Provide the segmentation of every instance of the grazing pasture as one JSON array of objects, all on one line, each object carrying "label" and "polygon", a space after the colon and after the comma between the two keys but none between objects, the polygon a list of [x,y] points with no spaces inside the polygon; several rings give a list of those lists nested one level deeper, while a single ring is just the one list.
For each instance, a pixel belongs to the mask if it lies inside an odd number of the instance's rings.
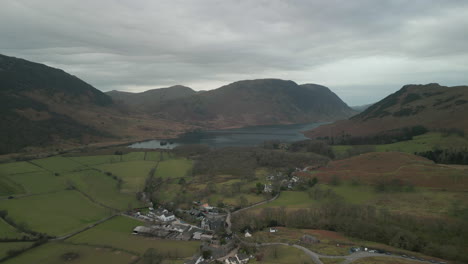
[{"label": "grazing pasture", "polygon": [[51,242],[32,249],[14,258],[8,260],[4,263],[9,264],[38,263],[57,264],[64,264],[68,263],[79,264],[100,264],[104,263],[123,264],[128,264],[137,259],[138,257],[127,252],[110,249],[106,248],[85,246],[86,245],[75,245],[58,242]]},{"label": "grazing pasture", "polygon": [[68,158],[78,163],[90,166],[92,165],[96,165],[110,163],[114,163],[121,162],[121,157],[118,155],[100,155],[98,156],[88,156],[68,157]]},{"label": "grazing pasture", "polygon": [[37,159],[30,162],[46,170],[56,173],[60,173],[81,170],[86,168],[85,166],[70,159],[66,157],[54,156],[56,157],[51,157],[43,159]]},{"label": "grazing pasture", "polygon": [[21,250],[29,247],[35,242],[0,242],[0,259],[1,259],[7,256],[9,251],[16,250]]},{"label": "grazing pasture", "polygon": [[133,193],[143,190],[145,181],[151,169],[155,167],[156,163],[152,161],[138,161],[132,161],[124,162],[109,164],[105,164],[92,166],[102,171],[109,172],[115,175],[123,180],[123,184],[121,190],[122,192]]},{"label": "grazing pasture", "polygon": [[164,240],[153,238],[134,235],[133,236],[132,231],[136,226],[143,225],[143,223],[137,220],[123,216],[119,216],[110,220],[91,229],[77,235],[67,240],[68,241],[77,244],[86,244],[96,246],[108,246],[117,249],[123,249],[136,254],[142,254],[149,248],[154,248],[163,254],[162,255],[168,258],[183,258],[190,257],[197,252],[200,244],[199,242],[189,241]]},{"label": "grazing pasture", "polygon": [[159,162],[155,175],[156,177],[169,178],[180,178],[188,176],[190,172],[192,165],[192,161],[188,159],[184,159],[182,158],[180,159],[169,159]]},{"label": "grazing pasture", "polygon": [[64,235],[77,230],[95,222],[109,215],[109,210],[95,204],[76,191],[68,190],[47,194],[30,196],[17,199],[5,200],[0,200],[0,208],[8,211],[8,215],[17,223],[24,223],[26,226],[34,231],[45,233],[56,236]]},{"label": "grazing pasture", "polygon": [[43,170],[39,167],[35,165],[28,162],[13,162],[11,163],[0,164],[0,176],[3,176],[17,174],[27,173],[39,171]]},{"label": "grazing pasture", "polygon": [[69,173],[64,176],[70,181],[73,186],[85,193],[97,201],[107,206],[121,210],[125,210],[129,207],[136,207],[140,206],[140,202],[136,198],[134,194],[120,192],[118,181],[110,176],[96,170],[85,170],[77,172]]},{"label": "grazing pasture", "polygon": [[22,237],[24,234],[17,230],[17,229],[6,222],[1,218],[0,219],[0,238],[5,239],[14,239]]},{"label": "grazing pasture", "polygon": [[53,173],[46,171],[38,171],[40,172],[35,172],[20,174],[9,176],[11,179],[22,186],[27,194],[37,194],[57,191],[66,189],[66,177],[62,174],[57,176]]}]

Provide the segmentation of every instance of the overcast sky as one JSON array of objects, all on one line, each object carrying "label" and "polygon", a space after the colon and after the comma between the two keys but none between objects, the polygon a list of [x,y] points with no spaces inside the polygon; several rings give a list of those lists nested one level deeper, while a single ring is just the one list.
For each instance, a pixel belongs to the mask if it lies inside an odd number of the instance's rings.
[{"label": "overcast sky", "polygon": [[395,91],[405,84],[437,82],[444,85],[468,84],[468,1],[430,0],[378,1],[374,0],[362,1],[357,0],[329,1],[221,0],[217,1],[201,0],[186,1],[126,0],[5,0],[0,3],[0,53],[47,64],[64,70],[79,77],[102,91],[116,90],[137,91],[180,84],[199,90],[213,89],[237,80],[263,78],[278,78],[292,80],[298,83],[318,83],[329,87],[351,106],[374,102]]}]

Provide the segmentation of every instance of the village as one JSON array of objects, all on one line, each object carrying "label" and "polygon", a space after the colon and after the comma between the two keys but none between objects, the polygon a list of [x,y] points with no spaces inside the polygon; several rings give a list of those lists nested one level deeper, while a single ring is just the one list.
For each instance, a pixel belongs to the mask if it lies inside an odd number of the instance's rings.
[{"label": "village", "polygon": [[[236,213],[276,199],[282,190],[292,190],[310,182],[305,182],[300,174],[315,168],[307,167],[302,169],[298,168],[289,173],[277,171],[268,174],[265,178],[265,183],[257,187],[262,193],[270,195],[270,199],[242,208],[227,207],[220,208],[198,201],[193,201],[190,209],[186,210],[178,208],[172,212],[161,206],[156,207],[149,201],[149,207],[129,213],[127,215],[139,220],[144,224],[134,228],[132,234],[160,239],[188,241],[201,241],[200,252],[183,264],[205,264],[210,263],[243,264],[248,263],[256,257],[241,250],[241,246],[264,246],[285,245],[299,248],[308,254],[316,261],[320,258],[335,257],[318,254],[306,248],[309,245],[319,244],[322,242],[316,237],[306,233],[294,243],[254,243],[248,238],[253,238],[253,233],[247,229],[240,234],[234,234],[231,230],[231,215]],[[383,255],[399,258],[406,258],[426,262],[445,264],[445,262],[432,261],[403,254],[394,254],[384,250],[362,246],[349,248],[349,259]],[[280,232],[279,228],[272,226],[265,231],[272,234]],[[338,243],[335,247],[342,247]]]},{"label": "village", "polygon": [[[236,240],[230,229],[230,213],[236,208],[218,208],[199,201],[193,201],[191,209],[187,210],[177,209],[173,212],[161,207],[154,208],[150,201],[148,208],[143,208],[137,211],[129,213],[130,216],[143,222],[145,225],[137,226],[133,229],[133,235],[152,237],[160,239],[180,240],[187,241],[191,240],[202,242],[201,251],[205,253],[195,257],[185,264],[200,264],[209,263],[215,260],[228,264],[244,264],[249,262],[254,256],[238,252],[240,242]],[[275,186],[285,189],[291,189],[302,181],[293,173],[289,178],[284,172],[275,172],[267,175],[265,180],[270,183],[263,184],[261,191],[266,194],[271,194],[276,191]],[[246,238],[251,237],[251,235],[247,229],[243,236]],[[278,232],[277,228],[270,228],[270,233]],[[304,171],[308,168],[303,169],[296,168],[295,172]],[[197,224],[189,223],[189,221],[198,223]]]}]

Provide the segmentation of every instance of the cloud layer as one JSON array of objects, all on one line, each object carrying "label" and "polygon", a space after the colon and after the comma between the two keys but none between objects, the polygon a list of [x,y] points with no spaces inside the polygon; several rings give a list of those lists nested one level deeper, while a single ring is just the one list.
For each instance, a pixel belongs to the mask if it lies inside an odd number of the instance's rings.
[{"label": "cloud layer", "polygon": [[408,83],[438,82],[445,85],[468,84],[468,2],[419,0],[407,1],[334,1],[220,0],[164,1],[142,0],[99,0],[16,0],[3,2],[0,11],[0,53],[24,58],[64,69],[104,91],[113,90],[141,91],[152,88],[181,84],[200,90],[215,88],[236,80],[273,77],[293,80],[299,83],[318,83],[328,86],[351,105],[368,103],[378,100]]}]

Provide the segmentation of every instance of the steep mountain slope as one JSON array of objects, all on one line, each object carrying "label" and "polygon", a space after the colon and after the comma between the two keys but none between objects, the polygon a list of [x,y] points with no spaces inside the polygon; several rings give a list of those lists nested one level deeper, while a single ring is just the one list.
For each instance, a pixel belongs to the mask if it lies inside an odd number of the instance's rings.
[{"label": "steep mountain slope", "polygon": [[59,69],[17,58],[0,55],[0,127],[0,154],[20,151],[26,147],[32,146],[58,148],[62,146],[85,144],[104,140],[131,139],[138,139],[165,135],[168,136],[175,131],[169,131],[168,126],[176,131],[180,126],[171,122],[157,120],[143,116],[130,116],[117,107],[113,102],[111,98],[78,78]]},{"label": "steep mountain slope", "polygon": [[259,80],[248,80],[235,82],[217,89],[196,94],[189,97],[167,101],[152,110],[155,115],[168,119],[215,128],[224,128],[254,125],[300,123],[318,121],[331,121],[346,118],[356,113],[326,87],[310,84],[298,85],[292,81],[288,81],[276,79],[261,79]]},{"label": "steep mountain slope", "polygon": [[112,91],[105,93],[117,102],[121,102],[136,109],[146,111],[153,108],[158,105],[165,101],[175,99],[186,97],[197,93],[193,90],[191,88],[179,85],[166,88],[154,89],[139,93],[124,92],[118,91]]},{"label": "steep mountain slope", "polygon": [[354,136],[367,136],[376,135],[380,133],[386,133],[406,127],[421,125],[431,129],[445,129],[456,128],[468,131],[468,86],[445,87],[438,84],[429,84],[425,85],[407,85],[403,87],[398,91],[377,102],[361,113],[347,120],[339,121],[332,124],[322,126],[314,130],[307,132],[306,135],[312,138],[321,137],[336,137],[345,135]]}]

